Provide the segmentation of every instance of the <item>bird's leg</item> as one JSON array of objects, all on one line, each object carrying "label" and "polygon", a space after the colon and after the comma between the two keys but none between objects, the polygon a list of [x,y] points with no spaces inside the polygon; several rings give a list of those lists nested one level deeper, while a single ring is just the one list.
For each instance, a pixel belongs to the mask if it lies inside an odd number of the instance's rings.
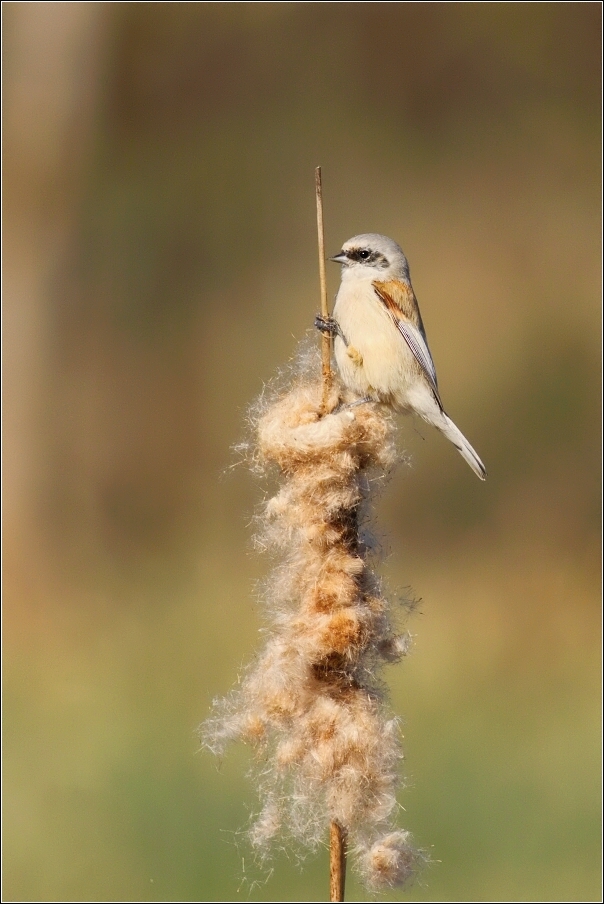
[{"label": "bird's leg", "polygon": [[315,327],[323,333],[326,333],[332,337],[339,336],[342,340],[346,348],[349,357],[357,367],[361,367],[363,363],[363,358],[361,354],[355,347],[350,345],[343,332],[339,324],[334,318],[317,315],[314,322]]},{"label": "bird's leg", "polygon": [[[321,315],[316,315],[314,322],[315,327],[320,331],[327,334],[332,337],[339,336],[342,340],[346,348],[349,357],[357,367],[361,367],[363,363],[363,359],[360,353],[355,347],[350,345],[343,332],[338,321],[331,317],[324,317]],[[340,404],[333,413],[337,413],[338,411],[356,407],[375,400],[368,396],[351,403],[344,405]]]},{"label": "bird's leg", "polygon": [[336,408],[330,414],[337,414],[344,411],[357,407],[363,404],[375,402],[375,399],[368,396],[350,403],[346,403],[340,402]]},{"label": "bird's leg", "polygon": [[371,396],[366,396],[361,399],[354,401],[356,402],[348,403],[344,408],[349,409],[354,408],[367,403],[375,402],[376,400],[370,397]]},{"label": "bird's leg", "polygon": [[315,327],[320,331],[327,334],[332,337],[339,336],[347,348],[349,344],[338,322],[333,317],[324,317],[321,315],[316,315],[314,322]]}]

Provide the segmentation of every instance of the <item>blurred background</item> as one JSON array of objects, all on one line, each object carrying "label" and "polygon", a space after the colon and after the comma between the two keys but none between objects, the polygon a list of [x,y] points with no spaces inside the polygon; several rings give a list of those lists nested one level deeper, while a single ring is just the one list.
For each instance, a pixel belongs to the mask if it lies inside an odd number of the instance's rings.
[{"label": "blurred background", "polygon": [[[253,588],[270,566],[251,550],[251,521],[263,489],[235,460],[230,447],[244,435],[246,408],[307,334],[319,305],[313,167],[323,166],[327,250],[331,255],[353,234],[372,230],[395,237],[409,258],[446,408],[485,461],[490,478],[482,485],[448,442],[425,425],[400,418],[400,442],[412,460],[391,479],[374,517],[386,553],[381,572],[391,588],[423,600],[408,626],[416,638],[412,656],[386,673],[394,710],[404,719],[405,776],[400,823],[434,859],[415,886],[389,900],[600,900],[600,3],[4,3],[4,900],[326,900],[327,852],[305,860],[279,855],[269,878],[255,867],[241,832],[257,802],[245,776],[250,752],[235,747],[221,765],[202,749],[194,731],[262,643],[262,613]],[[371,898],[350,876],[348,900]],[[338,289],[339,267],[328,264],[329,296]]]}]

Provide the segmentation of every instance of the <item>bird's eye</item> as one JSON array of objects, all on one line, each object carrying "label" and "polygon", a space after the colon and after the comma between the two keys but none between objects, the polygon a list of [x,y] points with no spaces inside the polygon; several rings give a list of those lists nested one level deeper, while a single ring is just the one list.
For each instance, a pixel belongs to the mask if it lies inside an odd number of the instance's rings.
[{"label": "bird's eye", "polygon": [[366,249],[363,249],[358,252],[359,259],[366,260],[368,259],[370,255],[370,251]]}]

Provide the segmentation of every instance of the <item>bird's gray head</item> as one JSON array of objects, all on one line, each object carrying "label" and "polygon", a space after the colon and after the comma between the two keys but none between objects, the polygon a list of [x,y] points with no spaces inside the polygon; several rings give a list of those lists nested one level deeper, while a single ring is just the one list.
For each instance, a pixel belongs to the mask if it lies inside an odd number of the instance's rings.
[{"label": "bird's gray head", "polygon": [[400,246],[393,240],[383,235],[371,233],[354,236],[343,244],[341,252],[329,259],[342,264],[342,277],[362,277],[383,280],[395,278],[410,281],[408,262]]}]

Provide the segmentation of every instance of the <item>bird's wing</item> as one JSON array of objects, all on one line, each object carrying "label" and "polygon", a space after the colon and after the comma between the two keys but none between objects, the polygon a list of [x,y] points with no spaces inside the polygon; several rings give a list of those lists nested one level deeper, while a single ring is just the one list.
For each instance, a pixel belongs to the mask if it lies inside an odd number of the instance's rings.
[{"label": "bird's wing", "polygon": [[397,280],[390,280],[386,282],[374,281],[373,286],[378,297],[387,310],[395,326],[402,336],[420,367],[432,390],[440,407],[442,407],[437,384],[437,377],[433,361],[427,344],[417,301],[411,287]]}]

